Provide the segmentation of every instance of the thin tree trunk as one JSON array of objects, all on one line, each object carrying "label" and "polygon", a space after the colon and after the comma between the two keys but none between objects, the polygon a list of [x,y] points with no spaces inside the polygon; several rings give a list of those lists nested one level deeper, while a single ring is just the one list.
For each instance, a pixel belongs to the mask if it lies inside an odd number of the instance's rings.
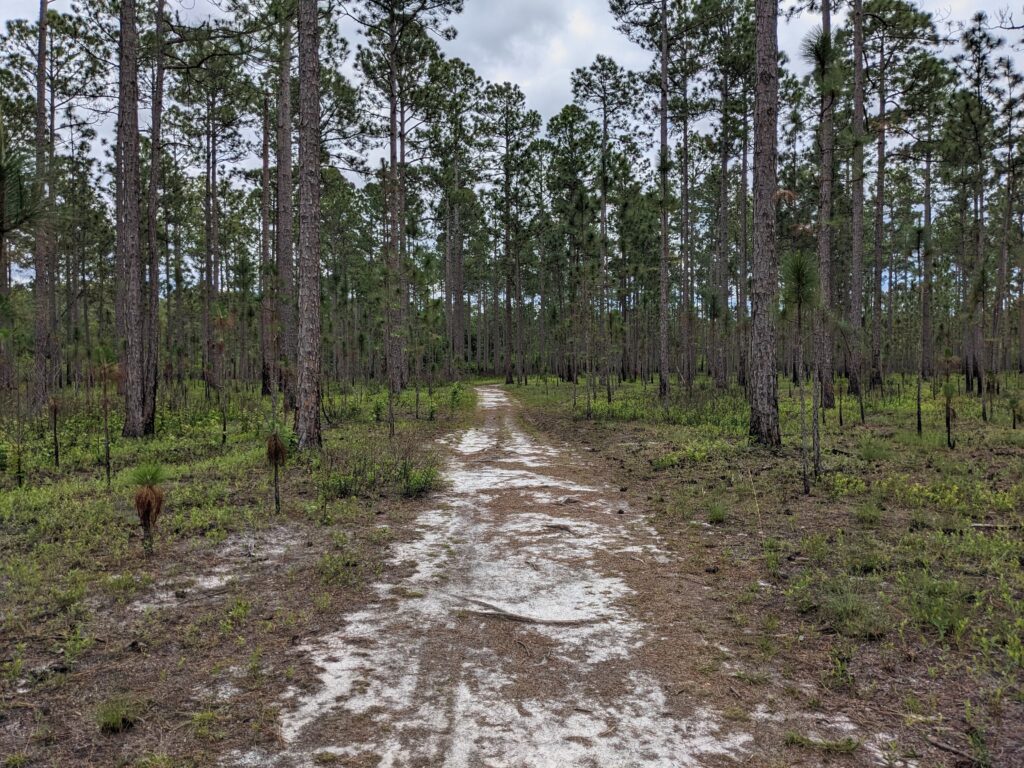
[{"label": "thin tree trunk", "polygon": [[[45,406],[50,396],[57,370],[54,316],[51,310],[54,299],[54,273],[50,221],[47,216],[39,216],[36,221],[33,251],[33,263],[35,271],[34,298],[34,362],[35,376],[32,402],[35,411]],[[48,43],[47,0],[40,0],[36,73],[35,138],[36,170],[36,188],[38,197],[51,197],[52,184],[48,182],[48,145],[46,84]]]},{"label": "thin tree trunk", "polygon": [[291,18],[287,16],[281,22],[280,58],[278,64],[278,88],[276,149],[277,179],[276,255],[277,273],[276,292],[280,338],[279,346],[280,362],[278,373],[284,396],[284,407],[286,411],[296,408],[297,328],[293,247],[293,200],[291,82],[292,38]]},{"label": "thin tree trunk", "polygon": [[669,82],[668,77],[669,44],[668,39],[668,0],[661,0],[660,21],[660,147],[659,164],[660,186],[660,229],[661,243],[659,265],[659,292],[658,309],[659,315],[658,338],[659,395],[663,403],[667,403],[670,367],[668,347],[669,319],[669,234],[668,211],[669,200],[668,101]]},{"label": "thin tree trunk", "polygon": [[261,391],[264,396],[271,395],[275,392],[278,385],[276,371],[277,356],[273,334],[275,291],[274,269],[271,263],[270,224],[271,189],[270,176],[270,124],[268,97],[263,97],[261,192],[261,248],[260,271],[260,339],[261,361]]},{"label": "thin tree trunk", "polygon": [[832,293],[831,287],[832,261],[831,247],[832,231],[832,204],[834,132],[833,127],[834,98],[831,81],[831,69],[833,61],[831,50],[831,0],[822,0],[822,39],[829,41],[829,51],[822,74],[821,92],[819,145],[820,149],[819,185],[819,203],[817,229],[817,243],[821,302],[817,305],[814,318],[815,363],[820,382],[821,404],[823,408],[834,408],[833,375],[832,371],[833,343],[827,315]]},{"label": "thin tree trunk", "polygon": [[854,61],[852,126],[853,130],[853,142],[851,208],[851,261],[850,296],[848,322],[852,336],[849,343],[848,371],[850,395],[859,395],[861,390],[860,376],[863,338],[863,288],[864,214],[864,110],[863,17],[862,0],[853,0],[853,55]]},{"label": "thin tree trunk", "polygon": [[885,56],[885,43],[884,38],[880,42],[879,66],[878,124],[874,231],[875,229],[874,258],[871,357],[870,386],[874,388],[882,388],[883,382],[882,359],[881,355],[882,341],[882,289],[886,154],[886,135],[887,101],[884,66]]},{"label": "thin tree trunk", "polygon": [[932,158],[930,149],[926,152],[924,168],[924,211],[922,253],[921,323],[921,350],[920,373],[923,378],[931,378],[934,373],[934,364],[932,316],[931,301],[932,303],[933,259],[931,239],[932,221],[932,179],[931,168]]},{"label": "thin tree trunk", "polygon": [[143,408],[144,368],[142,306],[140,222],[140,179],[138,113],[138,38],[135,0],[121,0],[120,16],[119,99],[117,142],[123,193],[121,199],[123,210],[118,217],[119,227],[117,234],[125,260],[125,363],[123,373],[125,393],[125,417],[123,432],[124,437],[142,437],[145,433],[145,416]]},{"label": "thin tree trunk", "polygon": [[150,171],[147,201],[148,272],[148,302],[144,317],[146,339],[144,353],[143,430],[146,435],[155,434],[159,355],[159,281],[160,251],[158,235],[158,212],[161,178],[162,138],[162,116],[164,92],[164,0],[156,0],[155,17],[155,56],[153,90],[151,108]]}]

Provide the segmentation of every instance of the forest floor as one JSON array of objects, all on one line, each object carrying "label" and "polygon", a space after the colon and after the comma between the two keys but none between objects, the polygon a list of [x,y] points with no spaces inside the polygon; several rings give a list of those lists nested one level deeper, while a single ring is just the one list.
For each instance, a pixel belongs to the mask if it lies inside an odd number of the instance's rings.
[{"label": "forest floor", "polygon": [[[862,425],[825,429],[829,471],[809,498],[801,495],[794,449],[775,455],[750,447],[738,434],[737,397],[697,394],[679,418],[649,410],[650,393],[632,385],[617,393],[617,404],[579,419],[568,385],[538,382],[524,388],[477,387],[477,410],[458,387],[433,392],[417,420],[407,400],[396,440],[386,438],[379,398],[346,403],[346,418],[328,432],[322,459],[292,461],[284,471],[283,515],[274,515],[256,416],[225,445],[199,440],[181,425],[142,448],[119,442],[122,466],[154,454],[171,465],[167,512],[153,557],[142,557],[119,474],[110,492],[72,447],[59,476],[38,471],[25,489],[0,492],[3,633],[0,637],[0,759],[3,766],[418,766],[932,766],[1024,764],[1020,678],[1021,566],[1022,441],[1009,428],[968,435],[956,454]],[[783,410],[791,444],[791,402]]]},{"label": "forest floor", "polygon": [[917,435],[914,389],[895,378],[884,396],[868,395],[863,424],[856,403],[846,399],[843,425],[833,409],[822,428],[823,470],[808,496],[801,493],[798,390],[783,380],[780,393],[785,448],[773,453],[749,445],[742,392],[717,393],[705,379],[690,393],[677,391],[667,410],[656,404],[656,386],[628,385],[616,391],[611,405],[598,389],[586,419],[585,391],[555,380],[535,380],[527,387],[508,388],[527,405],[522,417],[531,434],[567,438],[587,457],[590,474],[622,488],[637,514],[648,520],[673,564],[650,576],[667,581],[653,604],[680,664],[680,676],[665,684],[720,710],[731,730],[754,735],[738,762],[754,765],[1024,766],[1024,430],[1014,430],[1006,396],[998,397],[985,422],[977,399],[956,395],[955,450],[946,448],[943,394],[923,387],[923,435]]}]

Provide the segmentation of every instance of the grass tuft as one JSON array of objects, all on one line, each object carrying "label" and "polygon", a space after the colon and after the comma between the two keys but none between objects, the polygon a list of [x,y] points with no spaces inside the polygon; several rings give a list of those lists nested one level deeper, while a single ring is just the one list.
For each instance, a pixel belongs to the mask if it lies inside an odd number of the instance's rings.
[{"label": "grass tuft", "polygon": [[134,727],[141,718],[142,705],[137,701],[126,696],[119,696],[102,702],[97,708],[95,714],[95,720],[101,732],[109,734],[121,733]]}]

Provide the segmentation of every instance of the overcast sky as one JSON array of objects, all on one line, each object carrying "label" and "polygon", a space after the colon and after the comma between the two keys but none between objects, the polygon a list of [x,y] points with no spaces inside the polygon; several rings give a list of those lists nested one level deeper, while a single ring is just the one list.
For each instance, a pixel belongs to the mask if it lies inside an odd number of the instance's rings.
[{"label": "overcast sky", "polygon": [[[539,110],[546,120],[571,100],[570,75],[573,69],[589,64],[598,53],[610,55],[626,68],[639,69],[646,66],[650,57],[615,31],[607,0],[465,0],[466,11],[453,21],[459,32],[455,41],[444,44],[448,52],[469,62],[484,79],[497,82],[510,81],[519,84],[525,93],[530,107]],[[966,0],[924,0],[919,4],[941,20],[952,18],[966,20],[976,9],[984,9],[994,16],[1007,3],[989,0],[976,4]],[[800,42],[814,20],[801,18],[789,23],[780,22],[780,47],[797,61]],[[38,13],[38,0],[0,0],[0,24],[12,18],[34,18]],[[209,0],[170,0],[170,7],[180,10],[187,7],[186,15],[203,15]],[[66,12],[70,7],[70,0],[53,0],[52,8]],[[1021,0],[1015,8],[1020,16]]]}]

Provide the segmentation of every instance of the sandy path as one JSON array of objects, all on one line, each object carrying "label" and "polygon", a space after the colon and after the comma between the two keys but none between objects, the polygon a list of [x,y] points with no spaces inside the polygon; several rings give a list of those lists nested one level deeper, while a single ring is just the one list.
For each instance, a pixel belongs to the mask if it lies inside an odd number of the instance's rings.
[{"label": "sandy path", "polygon": [[685,717],[665,702],[669,694],[644,662],[641,650],[656,630],[631,611],[634,594],[621,572],[624,562],[666,563],[668,559],[650,528],[623,506],[618,489],[607,487],[575,452],[537,442],[517,427],[514,405],[501,389],[485,387],[478,390],[482,424],[447,439],[452,455],[446,471],[449,488],[434,508],[417,518],[418,540],[394,547],[394,564],[410,566],[414,573],[397,583],[376,584],[378,599],[364,611],[340,617],[337,632],[311,640],[299,650],[318,670],[319,685],[308,691],[291,690],[281,705],[282,750],[235,755],[231,764],[298,767],[328,764],[403,768],[413,766],[450,767],[701,766],[749,754],[750,735],[725,727],[717,713],[691,701]]}]

